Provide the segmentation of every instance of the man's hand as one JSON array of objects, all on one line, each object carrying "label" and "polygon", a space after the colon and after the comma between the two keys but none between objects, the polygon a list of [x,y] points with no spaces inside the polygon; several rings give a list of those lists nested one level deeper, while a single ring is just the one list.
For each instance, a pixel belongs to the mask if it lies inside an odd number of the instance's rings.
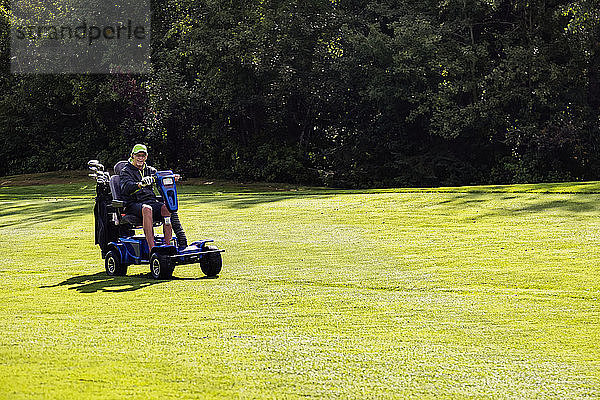
[{"label": "man's hand", "polygon": [[142,178],[141,185],[143,187],[152,185],[154,182],[154,177],[152,176],[147,176]]}]

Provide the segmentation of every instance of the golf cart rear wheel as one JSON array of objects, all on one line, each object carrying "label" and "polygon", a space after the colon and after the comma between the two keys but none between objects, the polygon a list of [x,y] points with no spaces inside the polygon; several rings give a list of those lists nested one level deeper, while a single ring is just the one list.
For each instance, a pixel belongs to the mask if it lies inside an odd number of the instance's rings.
[{"label": "golf cart rear wheel", "polygon": [[173,263],[170,257],[162,254],[154,253],[150,259],[150,268],[153,279],[170,279],[173,273],[174,267]]},{"label": "golf cart rear wheel", "polygon": [[[204,254],[200,261],[200,265],[202,270],[204,274],[210,277],[217,276],[222,268],[222,258],[220,252],[210,253]],[[210,246],[205,246],[205,250],[218,250],[217,246],[212,246],[208,245]]]},{"label": "golf cart rear wheel", "polygon": [[112,250],[106,253],[105,260],[105,265],[106,273],[110,276],[122,276],[126,275],[127,271],[127,265],[122,264],[121,258],[119,253]]}]

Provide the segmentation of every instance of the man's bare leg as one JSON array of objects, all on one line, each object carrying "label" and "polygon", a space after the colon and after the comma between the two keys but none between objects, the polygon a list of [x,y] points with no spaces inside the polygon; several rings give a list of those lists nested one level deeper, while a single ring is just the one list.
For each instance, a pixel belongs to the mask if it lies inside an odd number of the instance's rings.
[{"label": "man's bare leg", "polygon": [[154,240],[153,222],[152,213],[152,207],[144,204],[142,207],[143,227],[144,234],[146,238],[148,245],[150,251],[155,246]]},{"label": "man's bare leg", "polygon": [[170,213],[164,204],[163,205],[161,209],[161,215],[165,218],[165,222],[163,226],[164,240],[164,244],[169,245],[171,244],[173,230],[172,232],[172,226],[170,220],[171,213],[170,215]]}]

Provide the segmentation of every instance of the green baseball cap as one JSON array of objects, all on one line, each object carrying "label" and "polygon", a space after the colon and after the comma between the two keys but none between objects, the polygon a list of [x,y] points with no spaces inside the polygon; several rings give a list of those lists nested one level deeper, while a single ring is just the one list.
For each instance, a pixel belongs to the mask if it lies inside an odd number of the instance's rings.
[{"label": "green baseball cap", "polygon": [[143,144],[136,144],[133,148],[131,154],[136,154],[142,152],[148,154],[147,147]]}]

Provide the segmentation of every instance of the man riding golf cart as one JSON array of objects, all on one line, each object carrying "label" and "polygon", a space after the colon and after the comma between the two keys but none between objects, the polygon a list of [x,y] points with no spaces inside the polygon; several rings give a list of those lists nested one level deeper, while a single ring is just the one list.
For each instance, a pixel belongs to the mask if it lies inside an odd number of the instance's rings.
[{"label": "man riding golf cart", "polygon": [[[152,276],[156,279],[167,279],[171,277],[175,266],[195,263],[199,263],[202,270],[207,276],[215,276],[220,272],[222,264],[221,251],[217,247],[209,244],[213,240],[203,240],[192,242],[189,246],[177,214],[178,206],[176,183],[180,176],[170,171],[159,171],[146,165],[148,154],[146,146],[139,144],[133,147],[130,160],[118,162],[114,167],[115,174],[110,175],[97,160],[89,160],[88,165],[96,182],[96,204],[94,210],[96,226],[96,243],[100,246],[108,275],[126,275],[128,266],[149,263]],[[154,225],[163,223],[164,236],[154,235]],[[161,196],[158,200],[152,189],[155,184]],[[144,235],[137,235],[135,229],[143,228]],[[173,230],[176,235],[176,240],[172,240]]]},{"label": "man riding golf cart", "polygon": [[[171,214],[164,203],[158,201],[152,188],[157,170],[147,165],[146,162],[148,155],[147,147],[142,144],[137,144],[132,148],[131,157],[128,164],[124,165],[119,174],[120,178],[121,194],[125,203],[125,213],[135,215],[142,218],[143,224],[143,229],[150,251],[154,246],[154,237],[153,222],[157,220],[164,220],[163,230],[164,234],[164,244],[170,244],[172,237]],[[175,174],[175,181],[179,180],[179,175]]]}]

